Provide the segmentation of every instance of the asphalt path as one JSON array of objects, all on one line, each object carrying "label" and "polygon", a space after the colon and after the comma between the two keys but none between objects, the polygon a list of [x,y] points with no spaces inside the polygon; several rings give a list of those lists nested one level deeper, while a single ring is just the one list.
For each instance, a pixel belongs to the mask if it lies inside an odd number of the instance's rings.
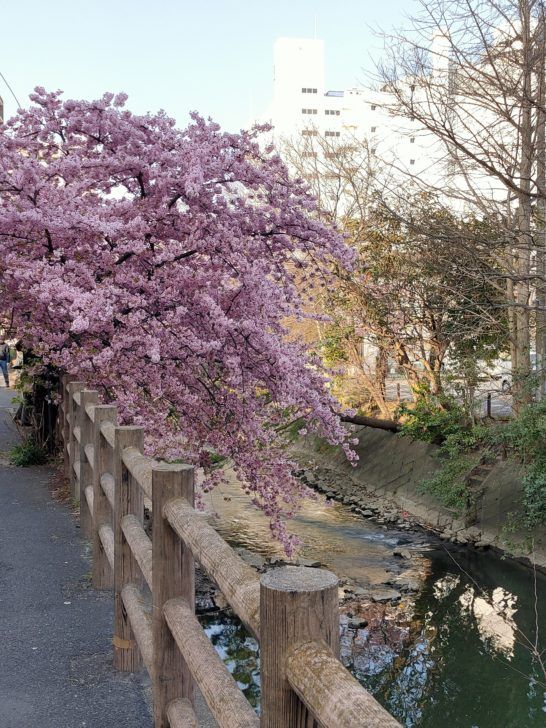
[{"label": "asphalt path", "polygon": [[80,536],[76,520],[67,505],[56,502],[51,496],[50,481],[53,471],[48,467],[17,468],[9,465],[6,454],[19,437],[9,415],[14,392],[0,388],[0,511],[2,522],[0,529],[0,728],[148,728],[152,725],[148,697],[148,681],[144,674],[126,674],[113,671],[111,649],[113,600],[110,592],[97,592],[90,587],[90,562],[87,545]]}]

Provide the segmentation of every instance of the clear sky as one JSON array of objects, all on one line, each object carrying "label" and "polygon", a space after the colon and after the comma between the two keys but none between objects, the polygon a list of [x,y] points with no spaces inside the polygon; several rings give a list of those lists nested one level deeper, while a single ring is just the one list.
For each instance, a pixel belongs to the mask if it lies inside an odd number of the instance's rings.
[{"label": "clear sky", "polygon": [[[415,0],[194,0],[54,0],[5,0],[1,8],[0,72],[4,74],[23,105],[28,104],[28,95],[36,85],[63,90],[69,98],[95,98],[105,91],[126,91],[129,95],[128,107],[139,113],[164,109],[182,125],[187,123],[189,111],[194,110],[213,118],[229,131],[236,131],[267,108],[272,92],[273,42],[279,36],[314,37],[316,21],[316,37],[325,40],[327,84],[331,89],[358,85],[364,78],[363,69],[373,68],[372,59],[380,54],[381,42],[370,29],[378,26],[388,29],[403,22],[405,15],[413,9]],[[6,118],[15,113],[16,103],[1,79],[0,93],[4,99]]]}]

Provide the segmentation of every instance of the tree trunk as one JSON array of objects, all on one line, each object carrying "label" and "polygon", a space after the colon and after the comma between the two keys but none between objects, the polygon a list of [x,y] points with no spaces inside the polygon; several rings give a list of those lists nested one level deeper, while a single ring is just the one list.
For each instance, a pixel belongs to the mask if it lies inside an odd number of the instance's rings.
[{"label": "tree trunk", "polygon": [[546,19],[542,7],[540,22],[540,30],[537,35],[539,60],[538,65],[538,86],[536,111],[537,117],[537,187],[538,193],[537,208],[536,265],[536,271],[538,278],[536,293],[536,340],[537,400],[542,400],[546,398],[546,115],[544,110],[546,101],[546,76],[544,46],[546,39]]},{"label": "tree trunk", "polygon": [[533,169],[534,151],[532,108],[533,102],[533,42],[531,38],[531,15],[529,2],[523,1],[521,5],[522,39],[523,62],[522,66],[521,141],[517,221],[518,225],[515,256],[516,260],[515,307],[516,331],[515,343],[516,355],[516,366],[513,370],[513,406],[516,414],[532,399],[529,387],[530,363],[530,287],[529,283],[531,252],[533,241],[531,229],[532,211],[531,196],[531,177]]}]

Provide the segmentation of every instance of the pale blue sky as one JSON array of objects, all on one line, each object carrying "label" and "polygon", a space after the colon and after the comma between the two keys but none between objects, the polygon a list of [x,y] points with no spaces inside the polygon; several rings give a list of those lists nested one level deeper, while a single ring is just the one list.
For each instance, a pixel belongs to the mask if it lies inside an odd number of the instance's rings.
[{"label": "pale blue sky", "polygon": [[[370,57],[379,55],[381,44],[368,26],[379,26],[386,29],[403,22],[404,15],[414,7],[414,0],[253,0],[96,0],[84,2],[80,0],[12,0],[1,4],[0,70],[7,78],[23,105],[34,86],[41,85],[49,89],[63,89],[70,98],[94,98],[106,91],[126,91],[129,95],[129,107],[138,113],[163,108],[183,126],[187,123],[189,111],[195,109],[206,116],[211,116],[228,130],[237,131],[251,116],[261,114],[268,105],[272,90],[273,42],[279,36],[313,37],[316,17],[317,34],[326,44],[327,84],[331,89],[357,85],[364,77],[363,69],[373,68]],[[6,117],[14,113],[16,104],[1,80],[0,93],[4,98]]]}]

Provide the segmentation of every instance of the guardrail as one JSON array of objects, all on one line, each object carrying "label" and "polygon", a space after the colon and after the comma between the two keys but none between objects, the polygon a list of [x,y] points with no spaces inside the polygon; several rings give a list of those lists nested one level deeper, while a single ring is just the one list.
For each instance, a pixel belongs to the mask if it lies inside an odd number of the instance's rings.
[{"label": "guardrail", "polygon": [[[80,502],[81,527],[93,546],[92,585],[98,589],[114,589],[113,662],[118,670],[135,671],[144,664],[153,682],[154,728],[188,728],[200,725],[193,709],[195,688],[199,688],[220,728],[312,728],[399,727],[398,722],[355,680],[339,661],[339,627],[338,578],[329,571],[302,567],[281,567],[261,576],[242,560],[194,508],[194,470],[191,466],[154,461],[143,454],[143,428],[118,425],[116,407],[100,404],[98,392],[85,389],[85,383],[64,378],[60,425],[64,447],[64,462],[73,497]],[[259,718],[212,646],[194,613],[195,589],[194,558],[213,579],[233,609],[260,644],[261,711]],[[153,511],[151,540],[143,525],[145,500]]]}]

